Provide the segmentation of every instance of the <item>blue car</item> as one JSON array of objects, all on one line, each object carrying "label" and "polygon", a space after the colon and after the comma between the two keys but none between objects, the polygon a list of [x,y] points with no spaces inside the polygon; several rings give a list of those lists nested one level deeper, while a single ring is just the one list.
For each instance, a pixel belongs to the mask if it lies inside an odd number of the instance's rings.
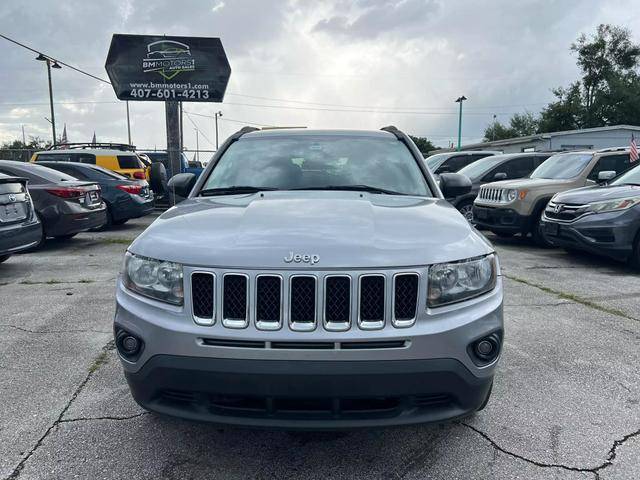
[{"label": "blue car", "polygon": [[102,192],[102,197],[107,206],[107,221],[105,228],[114,225],[122,225],[130,219],[144,216],[152,212],[154,208],[154,198],[146,181],[142,180],[131,180],[126,177],[115,172],[96,165],[70,162],[43,161],[38,164],[70,175],[80,180],[88,180],[99,184]]},{"label": "blue car", "polygon": [[[171,178],[174,174],[168,158],[168,153],[165,151],[147,151],[145,152],[140,152],[149,157],[153,163],[160,162],[165,166],[167,174],[167,178]],[[190,162],[185,153],[181,152],[181,171],[175,173],[192,173],[196,175],[196,177],[200,175],[204,169],[200,163],[201,162]]]}]

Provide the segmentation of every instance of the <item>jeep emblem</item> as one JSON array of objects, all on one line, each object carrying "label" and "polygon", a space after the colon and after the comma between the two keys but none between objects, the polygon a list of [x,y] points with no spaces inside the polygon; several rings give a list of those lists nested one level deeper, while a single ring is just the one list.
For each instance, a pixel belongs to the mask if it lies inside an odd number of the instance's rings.
[{"label": "jeep emblem", "polygon": [[294,252],[289,252],[288,256],[285,256],[283,259],[285,263],[293,263],[291,262],[300,263],[307,263],[313,265],[319,262],[320,256],[316,254],[294,254]]}]

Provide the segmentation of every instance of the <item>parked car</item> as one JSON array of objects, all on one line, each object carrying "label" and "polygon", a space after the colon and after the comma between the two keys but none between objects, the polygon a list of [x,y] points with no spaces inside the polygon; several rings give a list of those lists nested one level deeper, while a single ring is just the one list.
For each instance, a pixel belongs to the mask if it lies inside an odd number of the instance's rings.
[{"label": "parked car", "polygon": [[531,233],[536,243],[542,246],[549,246],[542,233],[540,220],[543,212],[552,196],[557,193],[579,187],[595,185],[627,170],[630,166],[629,148],[610,148],[595,151],[591,150],[560,153],[551,156],[543,163],[526,179],[500,181],[486,184],[481,187],[478,196],[474,202],[473,215],[475,224],[480,228],[491,231],[500,236],[510,236],[518,233],[525,234]]},{"label": "parked car", "polygon": [[443,196],[455,197],[470,189],[470,181],[460,174],[441,174],[442,194],[415,144],[401,131],[389,126],[381,131],[264,130],[245,128],[226,140],[200,177],[187,173],[174,175],[168,183],[187,200],[164,213],[129,246],[116,288],[115,343],[133,398],[146,409],[200,421],[293,429],[325,429],[433,422],[456,418],[484,408],[489,398],[503,338],[502,282],[494,249]]},{"label": "parked car", "polygon": [[29,186],[29,192],[34,204],[35,209],[43,228],[42,236],[38,244],[43,243],[46,237],[65,238],[70,238],[80,232],[99,227],[106,223],[106,205],[102,200],[100,186],[95,182],[81,181],[66,174],[37,164],[13,161],[0,160],[0,173],[7,175],[26,178]]},{"label": "parked car", "polygon": [[629,262],[640,269],[640,166],[636,166],[607,184],[576,189],[556,194],[547,205],[542,218],[542,231],[545,238],[551,245],[590,252]]},{"label": "parked car", "polygon": [[27,188],[27,179],[0,174],[0,263],[5,262],[11,255],[33,247],[40,242],[42,235],[42,226],[37,216]]},{"label": "parked car", "polygon": [[[159,162],[164,165],[169,179],[173,176],[173,170],[168,157],[168,153],[165,151],[146,151],[142,153],[151,159],[153,163]],[[192,173],[198,176],[203,170],[202,163],[189,161],[185,153],[181,151],[180,155],[181,163],[181,168],[179,173]]]},{"label": "parked car", "polygon": [[501,154],[503,152],[497,151],[455,151],[453,152],[440,153],[432,155],[426,158],[425,161],[431,172],[437,175],[446,172],[452,173],[457,172],[464,167],[471,164],[476,161],[489,156]]},{"label": "parked car", "polygon": [[144,216],[152,212],[154,207],[154,199],[146,180],[130,180],[126,177],[117,173],[95,165],[65,162],[50,162],[44,161],[37,164],[71,175],[80,180],[96,182],[100,185],[102,197],[107,207],[107,222],[105,227],[124,224],[130,219]]},{"label": "parked car", "polygon": [[516,154],[504,154],[489,156],[476,161],[459,170],[458,173],[465,175],[471,180],[472,186],[471,191],[466,194],[447,200],[455,206],[469,221],[473,221],[473,202],[477,196],[481,185],[492,181],[516,179],[528,177],[532,172],[536,168],[549,157],[552,153],[518,153]]}]

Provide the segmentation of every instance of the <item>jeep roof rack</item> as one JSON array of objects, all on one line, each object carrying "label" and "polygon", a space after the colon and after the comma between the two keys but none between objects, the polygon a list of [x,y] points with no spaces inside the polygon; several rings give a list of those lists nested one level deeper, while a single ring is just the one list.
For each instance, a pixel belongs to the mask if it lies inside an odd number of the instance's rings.
[{"label": "jeep roof rack", "polygon": [[135,145],[132,145],[120,143],[102,143],[80,142],[72,142],[68,143],[61,143],[53,145],[47,148],[47,150],[79,149],[90,149],[94,148],[101,149],[109,149],[125,151],[135,151],[136,149]]},{"label": "jeep roof rack", "polygon": [[609,148],[605,148],[596,150],[596,152],[601,153],[611,152],[624,151],[629,150],[629,147],[607,147]]}]

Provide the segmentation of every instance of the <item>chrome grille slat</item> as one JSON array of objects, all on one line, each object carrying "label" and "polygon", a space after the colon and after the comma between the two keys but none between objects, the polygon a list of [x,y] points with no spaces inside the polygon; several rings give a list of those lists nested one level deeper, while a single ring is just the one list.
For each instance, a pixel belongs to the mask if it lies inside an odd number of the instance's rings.
[{"label": "chrome grille slat", "polygon": [[351,319],[351,308],[352,304],[351,289],[352,286],[351,277],[347,275],[328,275],[325,277],[324,290],[324,325],[327,330],[336,331],[343,331],[350,329]]},{"label": "chrome grille slat", "polygon": [[256,276],[255,289],[255,316],[256,328],[263,330],[277,330],[282,326],[283,308],[282,310],[283,300],[282,277],[278,275],[261,274]]},{"label": "chrome grille slat", "polygon": [[200,325],[212,325],[215,321],[215,274],[208,272],[193,272],[191,276],[192,314],[195,322]]},{"label": "chrome grille slat", "polygon": [[315,329],[317,321],[317,280],[314,275],[291,275],[289,287],[289,324],[291,329],[297,331],[309,331]]},{"label": "chrome grille slat", "polygon": [[223,315],[222,322],[224,326],[231,328],[244,328],[248,326],[249,293],[248,275],[240,273],[228,273],[223,276]]},{"label": "chrome grille slat", "polygon": [[383,328],[385,320],[386,300],[386,276],[379,274],[367,274],[360,276],[359,282],[358,311],[358,323],[361,329],[370,330]]}]

